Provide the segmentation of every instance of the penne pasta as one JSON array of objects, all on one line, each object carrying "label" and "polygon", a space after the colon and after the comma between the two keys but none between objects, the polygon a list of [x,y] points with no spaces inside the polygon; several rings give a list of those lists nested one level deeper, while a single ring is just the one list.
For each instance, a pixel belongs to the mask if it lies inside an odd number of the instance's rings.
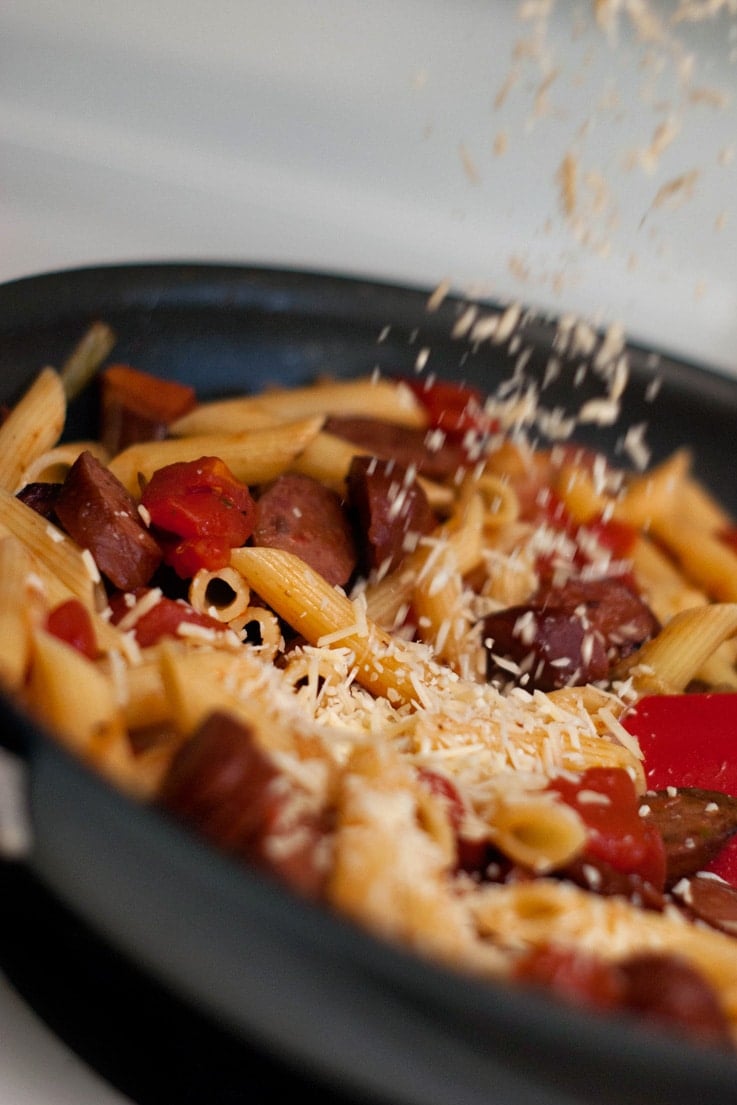
[{"label": "penne pasta", "polygon": [[716,601],[729,603],[737,601],[737,554],[717,536],[699,529],[676,516],[653,525],[653,533],[678,562],[684,574],[691,582],[705,591],[710,598]]},{"label": "penne pasta", "polygon": [[285,470],[314,439],[319,432],[322,420],[319,416],[230,435],[212,434],[195,436],[179,440],[168,439],[130,446],[111,460],[110,469],[131,494],[139,494],[141,482],[146,483],[158,468],[176,462],[196,460],[204,456],[215,456],[224,461],[237,479],[245,483],[257,484],[269,481]]},{"label": "penne pasta", "polygon": [[307,387],[288,389],[274,388],[257,396],[239,397],[200,404],[195,410],[173,423],[171,430],[175,436],[217,433],[238,433],[258,426],[302,419],[321,414],[350,414],[385,419],[402,425],[422,427],[427,424],[426,412],[406,386],[378,378],[371,377],[356,380],[324,381]]},{"label": "penne pasta", "polygon": [[60,584],[59,594],[66,589],[79,599],[91,610],[96,609],[101,600],[100,582],[93,561],[67,536],[57,527],[13,496],[0,488],[0,526],[23,542],[36,559],[48,570],[49,576]]},{"label": "penne pasta", "polygon": [[43,369],[0,426],[0,489],[13,494],[22,486],[24,472],[36,459],[56,444],[64,426],[66,415],[66,401],[62,381],[57,372],[51,366]]},{"label": "penne pasta", "polygon": [[0,538],[0,683],[11,691],[19,692],[22,688],[31,661],[31,635],[34,618],[34,608],[40,608],[41,602],[40,595],[34,588],[33,564],[30,555],[23,544],[13,536]]},{"label": "penne pasta", "polygon": [[47,727],[59,736],[63,743],[90,765],[121,787],[140,798],[145,797],[144,781],[137,768],[132,750],[127,739],[123,715],[116,701],[109,678],[100,669],[80,655],[78,651],[37,628],[33,634],[33,661],[24,699],[31,712]]},{"label": "penne pasta", "polygon": [[[388,634],[366,618],[365,604],[358,600],[353,603],[298,558],[282,550],[243,548],[232,552],[231,564],[269,605],[312,644],[349,649],[354,656],[357,680],[371,692],[384,695],[395,703],[416,701],[418,690],[418,674],[411,669],[400,642],[393,641]],[[425,674],[429,675],[432,665],[428,662]]]},{"label": "penne pasta", "polygon": [[625,660],[620,666],[618,674],[630,673],[639,693],[673,693],[683,691],[721,644],[737,633],[737,604],[713,604],[684,611],[672,618],[659,634],[642,646],[636,655]]},{"label": "penne pasta", "polygon": [[82,452],[89,452],[101,462],[106,464],[109,459],[107,452],[100,443],[93,441],[63,443],[38,456],[24,469],[20,482],[22,486],[34,482],[63,482],[72,466]]}]

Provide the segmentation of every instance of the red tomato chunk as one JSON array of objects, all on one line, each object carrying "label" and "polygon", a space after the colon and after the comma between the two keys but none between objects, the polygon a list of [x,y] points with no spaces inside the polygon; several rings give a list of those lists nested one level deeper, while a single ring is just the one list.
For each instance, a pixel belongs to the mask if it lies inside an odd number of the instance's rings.
[{"label": "red tomato chunk", "polygon": [[430,383],[425,379],[405,378],[403,382],[409,387],[426,410],[431,427],[439,429],[452,437],[462,437],[468,432],[480,434],[489,433],[497,428],[497,423],[489,417],[484,409],[482,392],[474,387],[450,381],[437,381]]},{"label": "red tomato chunk", "polygon": [[161,531],[160,541],[165,561],[183,578],[189,578],[202,568],[213,571],[227,565],[231,548],[242,546],[252,534],[255,517],[255,504],[247,486],[239,481],[219,458],[203,457],[195,461],[173,463],[155,472],[144,491],[141,500],[150,517],[152,526]]},{"label": "red tomato chunk", "polygon": [[50,611],[46,620],[46,628],[49,633],[68,644],[89,659],[95,659],[98,651],[94,627],[89,611],[78,599],[72,598],[61,603]]},{"label": "red tomato chunk", "polygon": [[[162,596],[157,602],[137,618],[133,627],[133,634],[140,647],[145,648],[157,643],[163,637],[178,635],[183,625],[195,625],[214,632],[223,632],[226,627],[216,619],[206,614],[198,612],[186,602]],[[130,611],[126,595],[121,594],[111,597],[110,603],[113,624],[118,624]],[[147,593],[144,588],[134,594],[135,601],[140,601]]]},{"label": "red tomato chunk", "polygon": [[657,889],[662,890],[665,882],[666,858],[662,835],[639,814],[639,800],[632,780],[624,769],[597,767],[587,770],[575,779],[559,777],[551,781],[550,788],[558,792],[562,799],[578,813],[588,830],[586,854],[603,861],[619,871],[638,875]]}]

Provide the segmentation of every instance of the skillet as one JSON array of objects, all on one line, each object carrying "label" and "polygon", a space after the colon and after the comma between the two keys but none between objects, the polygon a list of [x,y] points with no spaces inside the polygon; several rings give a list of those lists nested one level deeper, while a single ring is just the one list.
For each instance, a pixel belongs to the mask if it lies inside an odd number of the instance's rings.
[{"label": "skillet", "polygon": [[[136,806],[78,763],[9,702],[3,702],[3,741],[27,760],[33,842],[26,862],[31,872],[120,953],[212,1020],[356,1099],[406,1105],[570,1105],[576,1103],[737,1102],[737,1059],[687,1045],[616,1018],[590,1017],[536,994],[462,978],[388,946],[226,858],[155,811]],[[201,264],[151,264],[101,267],[40,275],[0,286],[0,399],[11,402],[38,367],[61,362],[89,323],[102,317],[119,335],[114,359],[194,384],[202,395],[302,382],[322,373],[345,376],[372,371],[411,374],[421,350],[429,349],[431,371],[492,390],[511,373],[515,358],[506,344],[473,346],[451,336],[464,305],[452,297],[428,313],[428,290],[321,273]],[[696,472],[737,512],[731,443],[737,409],[737,382],[702,368],[632,346],[630,380],[619,426],[599,428],[581,436],[616,454],[624,426],[648,421],[653,463],[685,441],[694,447]],[[529,316],[522,326],[524,346],[532,351],[524,373],[541,381],[554,343],[555,320]],[[572,389],[573,363],[545,390],[545,406],[571,409],[602,389],[595,377]],[[75,400],[66,431],[69,437],[94,433],[94,394]],[[654,370],[662,381],[656,401],[649,397]]]}]

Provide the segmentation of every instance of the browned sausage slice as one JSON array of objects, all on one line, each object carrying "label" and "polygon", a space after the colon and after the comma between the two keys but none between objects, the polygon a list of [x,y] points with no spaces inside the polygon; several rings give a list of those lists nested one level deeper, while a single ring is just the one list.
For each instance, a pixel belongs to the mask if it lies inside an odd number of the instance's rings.
[{"label": "browned sausage slice", "polygon": [[559,587],[547,585],[540,588],[535,596],[534,602],[545,607],[549,605],[581,612],[588,627],[602,637],[610,662],[614,662],[626,656],[659,631],[659,623],[647,604],[637,592],[619,577],[608,577],[600,579],[588,579],[574,578]]},{"label": "browned sausage slice", "polygon": [[655,825],[661,833],[665,845],[667,861],[666,886],[671,887],[681,879],[689,877],[704,869],[737,830],[737,799],[721,793],[692,788],[670,788],[643,796],[642,805],[650,823]]},{"label": "browned sausage slice", "polygon": [[424,491],[410,470],[394,462],[360,456],[353,458],[347,480],[350,503],[356,514],[360,559],[365,570],[392,571],[416,545],[418,537],[430,532],[438,523]]},{"label": "browned sausage slice", "polygon": [[704,873],[676,884],[673,893],[675,898],[688,914],[733,937],[737,937],[737,888],[717,877]]},{"label": "browned sausage slice", "polygon": [[254,545],[282,549],[298,556],[334,585],[345,586],[355,569],[357,556],[352,526],[337,494],[313,478],[299,474],[285,474],[276,479],[258,498],[256,508],[256,520],[252,539]]},{"label": "browned sausage slice", "polygon": [[379,419],[367,417],[330,416],[325,422],[324,431],[349,441],[367,454],[386,460],[393,460],[407,468],[413,466],[417,472],[430,479],[442,481],[453,477],[460,467],[468,467],[470,462],[460,444],[450,441],[440,432],[405,426]]},{"label": "browned sausage slice", "polygon": [[483,622],[483,637],[487,652],[487,678],[510,678],[503,661],[510,661],[518,668],[514,676],[529,689],[548,691],[568,685],[579,685],[606,679],[611,665],[630,653],[658,630],[658,622],[642,598],[619,578],[593,580],[572,579],[562,586],[542,585],[529,603],[498,611],[488,616]]},{"label": "browned sausage slice", "polygon": [[215,712],[209,716],[176,755],[160,789],[159,804],[195,829],[219,847],[277,876],[296,890],[310,896],[319,896],[326,874],[319,847],[325,836],[322,810],[312,808],[306,797],[259,747],[250,728],[244,723],[224,712]]},{"label": "browned sausage slice", "polygon": [[25,485],[17,494],[17,498],[33,509],[48,520],[58,522],[55,510],[56,498],[61,487],[61,483],[49,482],[32,482]]},{"label": "browned sausage slice", "polygon": [[586,628],[581,617],[571,609],[551,606],[544,607],[528,604],[504,609],[486,617],[483,622],[483,641],[487,655],[487,678],[509,680],[510,672],[505,661],[514,665],[513,681],[522,683],[526,688],[548,691],[570,685],[578,685],[605,679],[609,666],[601,637]]},{"label": "browned sausage slice", "polygon": [[55,508],[58,519],[67,533],[82,547],[90,550],[101,573],[120,590],[133,590],[146,584],[161,561],[161,550],[141,520],[134,500],[116,477],[90,453],[85,450],[75,461],[56,497]]},{"label": "browned sausage slice", "polygon": [[688,962],[674,954],[658,952],[643,952],[619,963],[619,969],[625,980],[624,1006],[631,1012],[639,1014],[643,1019],[701,1040],[704,1044],[733,1048],[728,1018],[721,1006],[717,995],[706,979]]}]

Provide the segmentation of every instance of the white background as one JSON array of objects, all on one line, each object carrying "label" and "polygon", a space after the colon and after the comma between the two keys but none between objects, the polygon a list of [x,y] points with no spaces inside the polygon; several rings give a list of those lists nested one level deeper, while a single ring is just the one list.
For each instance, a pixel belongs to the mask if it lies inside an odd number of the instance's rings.
[{"label": "white background", "polygon": [[[0,280],[81,264],[152,259],[222,260],[334,270],[433,286],[449,278],[457,289],[625,324],[631,337],[734,373],[737,367],[737,18],[733,9],[697,25],[685,19],[634,28],[624,14],[608,28],[595,22],[592,3],[546,3],[480,0],[322,0],[250,2],[175,0],[3,0],[0,10]],[[0,989],[1,1103],[103,1105],[117,1100],[52,1040],[6,986]],[[558,172],[564,157],[577,169],[574,202],[566,212]],[[670,17],[685,9],[673,0],[649,8]]]}]

